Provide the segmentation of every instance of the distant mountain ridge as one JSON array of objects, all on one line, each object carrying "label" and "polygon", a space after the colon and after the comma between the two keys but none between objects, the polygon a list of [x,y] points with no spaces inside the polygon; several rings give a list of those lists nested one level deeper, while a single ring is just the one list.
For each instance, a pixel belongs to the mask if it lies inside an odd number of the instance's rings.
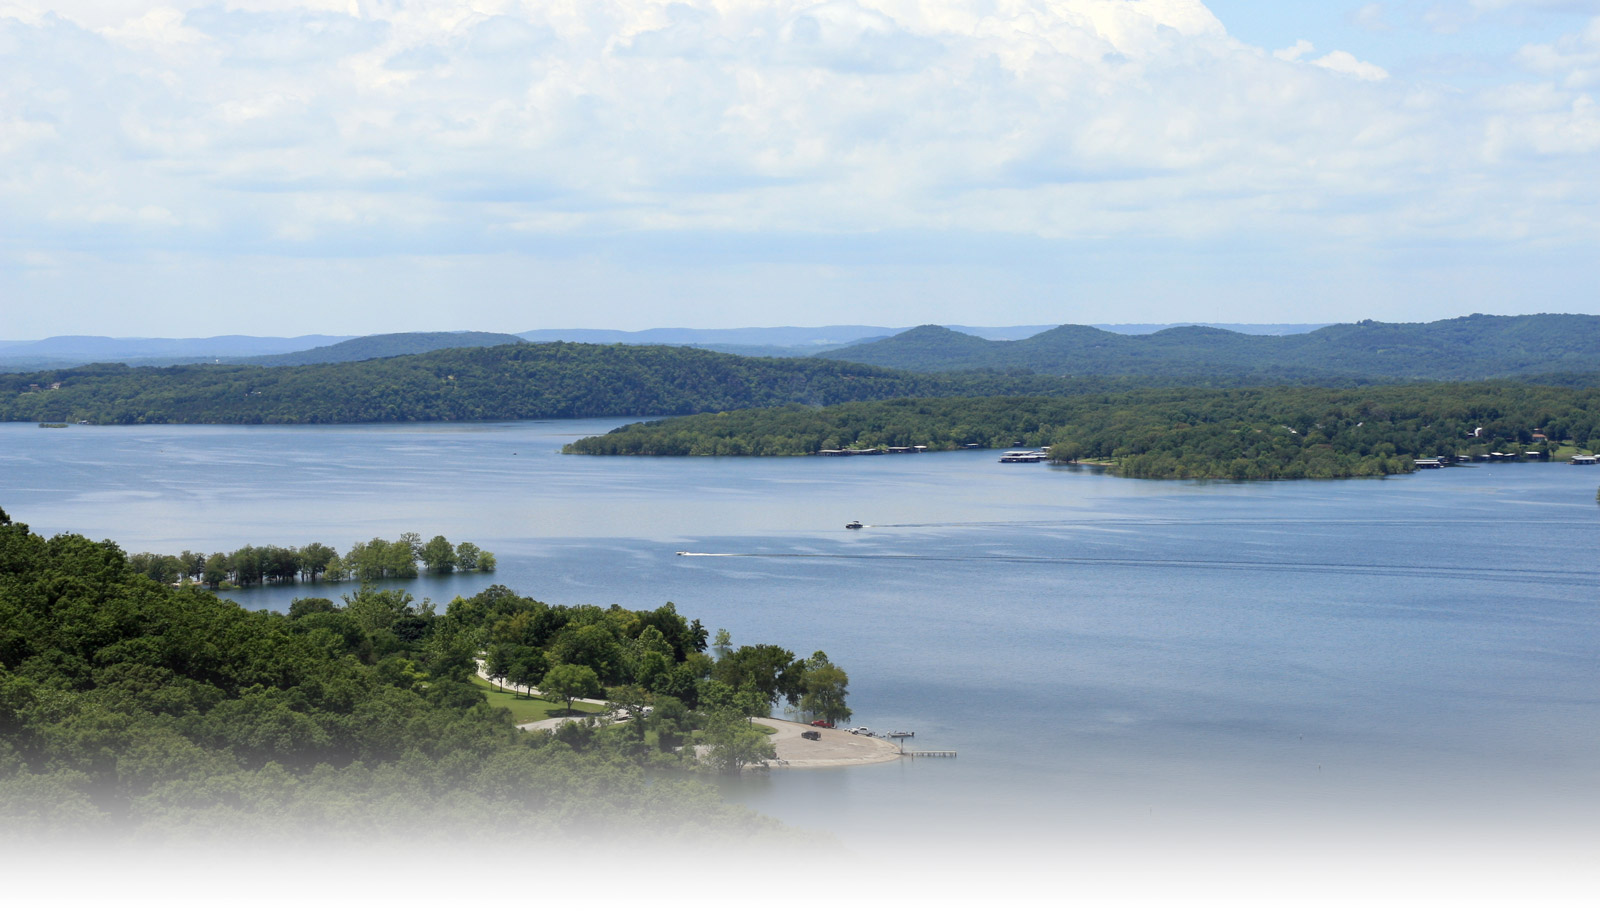
[{"label": "distant mountain ridge", "polygon": [[165,365],[232,360],[243,357],[305,350],[332,345],[351,338],[346,336],[310,335],[294,337],[267,337],[228,335],[202,338],[122,338],[99,336],[58,336],[35,341],[6,341],[0,344],[0,369],[16,371],[66,368],[89,363],[115,362],[132,365]]},{"label": "distant mountain ridge", "polygon": [[424,332],[384,334],[353,338],[336,343],[307,350],[276,355],[262,355],[239,360],[235,363],[273,367],[337,363],[420,354],[443,349],[498,346],[526,343],[522,338],[508,334],[463,331],[459,332]]},{"label": "distant mountain ridge", "polygon": [[289,338],[230,336],[186,339],[160,338],[56,337],[39,341],[16,343],[0,349],[0,371],[28,371],[67,368],[93,363],[118,363],[133,366],[168,366],[204,364],[279,366],[335,363],[423,353],[446,348],[505,345],[526,342],[515,335],[469,331],[413,332],[354,337],[312,335]]},{"label": "distant mountain ridge", "polygon": [[329,345],[352,338],[347,336],[309,335],[293,337],[267,337],[235,335],[199,338],[131,338],[96,336],[58,336],[32,341],[5,341],[0,346],[0,358],[18,355],[71,357],[92,361],[106,361],[108,357],[245,356],[303,350]]},{"label": "distant mountain ridge", "polygon": [[[518,335],[459,331],[434,333],[421,332],[351,336],[308,335],[297,337],[222,336],[201,338],[125,338],[98,336],[62,336],[33,341],[0,341],[0,371],[32,371],[73,367],[89,363],[119,363],[135,366],[168,366],[203,363],[244,363],[260,365],[311,364],[415,354],[439,348],[524,342],[573,342],[606,345],[679,345],[745,356],[800,357],[888,338],[912,328],[851,325],[812,327],[661,328],[633,331],[587,328],[538,329]],[[1052,329],[1056,325],[990,326],[949,325],[947,329],[990,340],[1021,340]],[[1317,329],[1317,324],[1285,325],[1219,324],[1214,326],[1250,334],[1273,335]],[[1175,326],[1158,324],[1090,325],[1122,333],[1145,334]],[[312,352],[321,348],[360,341],[344,350]]]},{"label": "distant mountain ridge", "polygon": [[[541,329],[525,331],[518,335],[530,342],[575,342],[596,344],[657,345],[681,345],[754,356],[805,356],[894,337],[916,328],[849,325],[814,327],[660,328],[632,331],[591,328]],[[942,328],[989,340],[1021,340],[1055,329],[1057,325],[978,326],[946,325]],[[1305,332],[1319,328],[1323,324],[1215,324],[1210,326],[1256,335],[1276,335]],[[1167,324],[1088,325],[1122,333],[1143,334],[1183,325]]]},{"label": "distant mountain ridge", "polygon": [[911,371],[1022,370],[1043,374],[1086,376],[1138,376],[1296,381],[1339,375],[1388,380],[1459,380],[1576,374],[1600,370],[1600,316],[1564,314],[1500,316],[1482,314],[1428,323],[1397,324],[1372,321],[1331,325],[1303,333],[1274,336],[1254,336],[1215,327],[1174,327],[1135,337],[1081,325],[1064,325],[1022,340],[994,342],[937,326],[921,326],[887,339],[819,353],[818,358],[837,359]]}]

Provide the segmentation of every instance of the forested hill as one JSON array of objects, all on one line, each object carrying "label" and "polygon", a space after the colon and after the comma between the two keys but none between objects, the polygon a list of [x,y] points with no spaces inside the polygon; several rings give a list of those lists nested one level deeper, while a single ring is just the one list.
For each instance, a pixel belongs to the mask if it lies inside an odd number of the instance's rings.
[{"label": "forested hill", "polygon": [[1477,315],[1423,324],[1360,323],[1333,325],[1306,333],[1281,336],[1255,336],[1209,327],[1178,327],[1144,335],[1124,335],[1079,325],[1066,325],[1017,341],[990,341],[937,327],[921,326],[887,339],[818,354],[823,357],[909,370],[1025,369],[1036,373],[1089,376],[1108,375],[1302,381],[1344,376],[1373,380],[1474,380],[1600,372],[1600,316],[1546,314],[1522,316]]},{"label": "forested hill", "polygon": [[[714,789],[665,772],[698,769],[689,728],[701,729],[713,755],[741,744],[745,714],[763,714],[780,695],[830,690],[840,697],[848,677],[817,657],[796,666],[789,652],[769,644],[741,647],[716,660],[703,653],[705,632],[666,605],[652,612],[546,605],[498,587],[451,603],[443,613],[400,592],[362,589],[340,606],[323,599],[298,599],[286,615],[244,609],[197,588],[165,586],[137,573],[117,546],[66,533],[45,540],[0,512],[0,830],[17,842],[36,842],[39,836],[175,833],[234,838],[230,846],[263,832],[293,835],[448,837],[486,843],[521,836],[553,849],[558,835],[709,834],[743,839],[776,825],[718,800]],[[602,728],[571,725],[552,735],[519,733],[508,710],[490,705],[475,678],[474,655],[491,643],[536,657],[542,684],[563,669],[598,685],[582,654],[604,657],[618,703],[653,702],[650,718]],[[751,694],[744,713],[722,703],[742,678],[772,695]],[[648,690],[627,686],[655,676]]]},{"label": "forested hill", "polygon": [[365,336],[307,350],[232,360],[237,363],[266,366],[283,366],[339,363],[417,354],[452,348],[483,347],[524,343],[524,339],[510,334],[464,331],[460,332],[413,332]]},{"label": "forested hill", "polygon": [[352,363],[284,367],[200,366],[157,368],[93,365],[62,371],[0,375],[0,421],[117,423],[336,423],[442,421],[673,415],[795,403],[816,405],[907,396],[1070,392],[1084,383],[1013,375],[932,376],[826,360],[741,357],[682,347],[609,346],[557,343],[450,350]]}]

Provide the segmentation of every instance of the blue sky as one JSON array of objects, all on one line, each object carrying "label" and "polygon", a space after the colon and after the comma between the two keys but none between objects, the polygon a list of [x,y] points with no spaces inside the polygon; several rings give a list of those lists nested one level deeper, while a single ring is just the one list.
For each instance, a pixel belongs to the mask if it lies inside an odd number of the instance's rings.
[{"label": "blue sky", "polygon": [[686,0],[184,2],[0,0],[0,340],[66,335],[353,334],[414,329],[961,323],[1427,320],[1470,313],[1594,312],[1600,284],[1600,0],[1427,0],[1362,3],[1235,0]]}]

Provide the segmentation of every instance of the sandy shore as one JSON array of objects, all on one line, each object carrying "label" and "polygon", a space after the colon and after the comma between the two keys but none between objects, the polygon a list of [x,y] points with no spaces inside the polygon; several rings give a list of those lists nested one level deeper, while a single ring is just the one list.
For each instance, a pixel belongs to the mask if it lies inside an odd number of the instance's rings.
[{"label": "sandy shore", "polygon": [[[777,733],[770,737],[779,758],[769,766],[774,769],[828,768],[886,762],[901,758],[899,745],[885,739],[854,735],[845,730],[816,728],[794,722],[770,718],[755,718],[756,722],[776,729]],[[808,740],[800,736],[804,730],[819,730],[821,740]]]},{"label": "sandy shore", "polygon": [[[793,722],[769,718],[754,718],[755,722],[774,728],[777,732],[770,737],[778,758],[767,765],[773,769],[829,768],[885,762],[901,758],[900,750],[897,744],[885,739],[854,735],[842,730],[813,728]],[[518,725],[521,729],[531,731],[539,730],[550,731],[573,718],[555,718]],[[822,739],[814,741],[801,737],[803,730],[819,730]]]}]

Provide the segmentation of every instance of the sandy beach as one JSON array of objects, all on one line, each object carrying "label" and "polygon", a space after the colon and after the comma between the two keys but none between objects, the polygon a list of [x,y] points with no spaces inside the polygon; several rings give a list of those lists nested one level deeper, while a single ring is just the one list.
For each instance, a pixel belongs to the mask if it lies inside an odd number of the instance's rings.
[{"label": "sandy beach", "polygon": [[[886,739],[851,734],[845,730],[810,727],[804,724],[772,718],[755,718],[755,722],[774,728],[777,733],[770,737],[779,758],[769,764],[772,769],[829,768],[885,762],[899,759],[901,755],[897,744]],[[800,736],[805,730],[817,730],[820,734],[820,740],[809,740]]]}]

